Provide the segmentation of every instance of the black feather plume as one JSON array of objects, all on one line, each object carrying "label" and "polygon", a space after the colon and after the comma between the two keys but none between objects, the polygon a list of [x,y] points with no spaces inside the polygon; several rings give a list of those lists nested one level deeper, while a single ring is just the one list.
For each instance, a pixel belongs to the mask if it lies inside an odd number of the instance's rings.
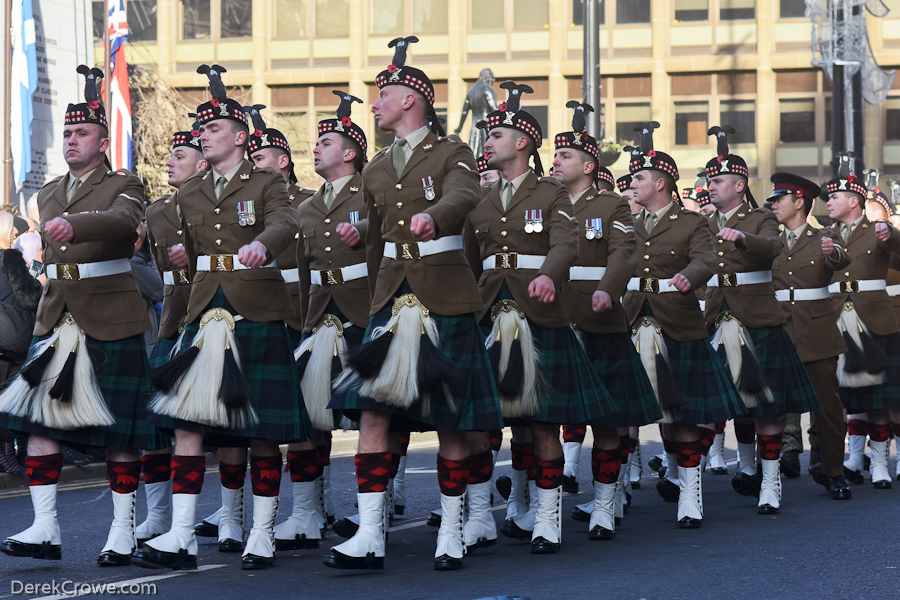
[{"label": "black feather plume", "polygon": [[242,112],[250,116],[256,135],[262,135],[266,128],[266,124],[262,116],[260,111],[266,108],[267,106],[260,104],[249,106],[245,106],[241,107]]},{"label": "black feather plume", "polygon": [[194,362],[199,354],[200,348],[196,346],[192,346],[170,360],[155,368],[150,371],[150,381],[154,388],[167,395],[176,385],[181,378],[188,370]]},{"label": "black feather plume", "polygon": [[42,381],[44,372],[55,354],[56,350],[56,346],[50,346],[44,352],[37,356],[22,368],[20,372],[22,379],[28,383],[31,388],[35,387]]},{"label": "black feather plume", "polygon": [[715,135],[717,143],[717,156],[725,156],[729,154],[728,135],[735,133],[735,129],[729,125],[724,125],[722,126],[717,126],[711,127],[708,131],[708,135],[711,136]]},{"label": "black feather plume", "polygon": [[[89,68],[85,65],[79,65],[76,70],[85,77],[85,81],[84,98],[87,103],[98,103],[100,99],[100,81],[104,76],[102,71],[98,68]],[[92,108],[96,108],[94,105]]]},{"label": "black feather plume", "polygon": [[574,100],[567,103],[565,107],[574,109],[572,122],[573,132],[585,132],[587,129],[587,112],[594,112],[593,107],[587,103],[580,103]]},{"label": "black feather plume", "polygon": [[361,99],[347,93],[337,90],[333,90],[333,94],[338,95],[340,99],[340,104],[336,112],[336,116],[340,119],[351,116],[352,110],[352,104],[355,102],[363,104]]},{"label": "black feather plume", "polygon": [[75,368],[75,364],[77,357],[76,351],[71,351],[64,364],[54,384],[49,391],[50,397],[66,404],[70,403],[72,399],[74,384]]},{"label": "black feather plume", "polygon": [[203,63],[197,70],[198,73],[207,75],[209,82],[210,94],[220,102],[224,102],[227,98],[227,92],[220,75],[228,71],[224,67],[215,64],[211,67]]},{"label": "black feather plume", "polygon": [[400,68],[404,66],[407,59],[407,52],[409,44],[418,42],[420,40],[415,36],[409,36],[407,37],[399,37],[392,40],[388,43],[388,47],[394,47],[395,51],[392,63],[395,67]]},{"label": "black feather plume", "polygon": [[449,385],[456,379],[461,378],[461,373],[454,363],[440,351],[427,334],[420,336],[420,346],[417,367],[417,375],[420,394],[440,392],[444,383]]},{"label": "black feather plume", "polygon": [[634,131],[641,133],[640,149],[641,153],[646,154],[652,150],[653,150],[653,142],[652,138],[654,130],[660,127],[660,123],[653,121],[645,123],[640,123],[634,127]]},{"label": "black feather plume", "polygon": [[517,84],[511,81],[507,81],[501,84],[499,88],[508,90],[508,98],[506,102],[506,111],[513,112],[517,112],[520,108],[521,99],[523,94],[535,92],[528,84]]},{"label": "black feather plume", "polygon": [[231,411],[238,410],[243,410],[250,398],[252,393],[249,383],[238,365],[234,355],[233,349],[229,347],[225,350],[223,370],[218,397],[225,407]]},{"label": "black feather plume", "polygon": [[855,152],[842,152],[838,154],[839,160],[839,165],[838,174],[840,178],[849,178],[851,174],[851,168],[852,160],[857,157]]}]

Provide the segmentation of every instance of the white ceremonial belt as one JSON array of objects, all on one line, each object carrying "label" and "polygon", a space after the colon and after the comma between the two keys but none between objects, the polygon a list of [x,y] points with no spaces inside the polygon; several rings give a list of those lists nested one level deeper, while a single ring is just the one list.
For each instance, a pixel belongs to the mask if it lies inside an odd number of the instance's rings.
[{"label": "white ceremonial belt", "polygon": [[396,260],[416,260],[424,257],[441,253],[463,249],[462,236],[448,236],[434,240],[423,242],[405,242],[401,243],[385,242],[383,256],[389,258]]},{"label": "white ceremonial belt", "polygon": [[605,274],[606,270],[606,267],[596,267],[574,266],[569,269],[569,281],[592,280],[601,280]]},{"label": "white ceremonial belt", "polygon": [[294,268],[292,269],[284,269],[280,270],[283,279],[285,283],[299,283],[299,268]]},{"label": "white ceremonial belt", "polygon": [[497,253],[483,260],[482,266],[484,270],[515,269],[529,269],[536,270],[541,268],[546,258],[544,255],[532,255],[520,254],[513,252],[507,253]]},{"label": "white ceremonial belt", "polygon": [[46,274],[49,279],[62,280],[75,280],[113,275],[131,272],[131,267],[129,259],[114,259],[114,260],[75,264],[59,263],[46,265]]},{"label": "white ceremonial belt", "polygon": [[626,290],[650,293],[678,292],[677,288],[671,284],[671,279],[663,279],[647,277],[634,277],[629,280]]},{"label": "white ceremonial belt", "polygon": [[357,264],[337,269],[325,270],[310,270],[310,276],[311,284],[320,286],[324,284],[333,285],[339,285],[346,282],[367,277],[367,263],[359,263]]},{"label": "white ceremonial belt", "polygon": [[[239,261],[238,255],[225,254],[223,255],[206,255],[198,256],[196,261],[197,271],[233,271],[251,269]],[[259,268],[265,268],[274,267],[274,262],[264,265]]]},{"label": "white ceremonial belt", "polygon": [[886,290],[889,296],[895,296],[900,295],[900,284],[895,284],[897,285],[890,285],[886,287]]},{"label": "white ceremonial belt", "polygon": [[790,289],[775,290],[776,299],[780,302],[787,302],[806,301],[827,299],[829,296],[829,287],[820,287],[822,288]]},{"label": "white ceremonial belt", "polygon": [[726,273],[713,275],[706,284],[709,287],[733,287],[737,286],[759,284],[772,282],[772,274],[770,270],[738,273]]},{"label": "white ceremonial belt", "polygon": [[185,285],[190,283],[189,277],[187,269],[179,269],[172,271],[163,271],[163,281],[165,286]]},{"label": "white ceremonial belt", "polygon": [[829,285],[828,289],[830,293],[851,293],[873,291],[881,291],[887,289],[886,280],[882,279],[876,280],[863,280],[835,282]]}]

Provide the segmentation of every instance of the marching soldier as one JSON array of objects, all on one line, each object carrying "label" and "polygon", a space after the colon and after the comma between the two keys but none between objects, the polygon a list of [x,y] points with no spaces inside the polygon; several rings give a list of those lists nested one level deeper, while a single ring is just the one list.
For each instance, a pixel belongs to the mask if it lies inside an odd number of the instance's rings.
[{"label": "marching soldier", "polygon": [[477,159],[477,167],[480,178],[480,185],[483,189],[489,187],[494,182],[501,178],[498,170],[490,168],[486,159],[483,155]]},{"label": "marching soldier", "polygon": [[724,367],[708,341],[708,332],[694,291],[707,282],[713,270],[715,257],[708,223],[702,216],[679,208],[672,199],[679,173],[674,160],[667,154],[653,149],[652,132],[659,124],[651,122],[635,128],[642,133],[641,148],[632,152],[630,167],[635,201],[644,208],[635,219],[636,247],[645,253],[638,256],[635,276],[629,280],[622,304],[631,323],[634,340],[663,412],[663,438],[677,458],[667,469],[678,476],[678,520],[680,528],[696,528],[702,526],[703,512],[700,461],[701,455],[700,437],[697,424],[726,421],[743,414],[746,410]]},{"label": "marching soldier", "polygon": [[629,173],[624,175],[616,180],[616,187],[619,193],[629,204],[632,215],[638,214],[641,210],[641,206],[634,202],[634,194],[631,188],[632,180],[632,175]]},{"label": "marching soldier", "polygon": [[[739,494],[758,496],[758,514],[777,514],[781,501],[780,461],[782,434],[780,416],[789,413],[801,414],[819,408],[819,402],[802,362],[784,327],[785,317],[776,300],[772,283],[772,263],[783,252],[777,220],[771,211],[759,208],[747,188],[749,173],[746,163],[741,157],[729,152],[727,136],[735,130],[727,125],[710,128],[709,133],[717,138],[717,156],[709,161],[706,166],[711,201],[718,211],[709,216],[710,230],[716,241],[715,275],[708,280],[705,307],[706,325],[713,332],[712,347],[726,356],[726,364],[751,417],[735,419],[740,466],[731,483]],[[754,448],[757,436],[763,474],[758,478]]]},{"label": "marching soldier", "polygon": [[[158,340],[150,360],[151,366],[155,367],[165,362],[177,339],[182,320],[186,316],[190,292],[189,270],[176,268],[169,259],[168,247],[183,245],[183,230],[174,195],[170,194],[159,198],[147,208],[146,219],[149,238],[159,272],[165,286]],[[146,451],[141,458],[148,508],[147,519],[135,529],[138,545],[169,530],[171,523],[171,448],[159,451]],[[191,131],[181,131],[173,134],[171,155],[166,164],[168,172],[168,184],[177,189],[194,174],[205,171],[208,167],[200,148],[199,131],[194,127]]]},{"label": "marching soldier", "polygon": [[892,485],[888,466],[889,440],[891,431],[889,411],[900,409],[900,327],[886,291],[886,280],[891,253],[900,251],[900,232],[888,223],[872,223],[865,217],[864,208],[867,189],[860,178],[849,174],[849,157],[841,156],[840,176],[826,183],[829,217],[834,220],[833,230],[839,234],[853,262],[847,268],[835,272],[830,288],[832,305],[848,350],[839,357],[837,368],[841,400],[848,413],[849,455],[844,464],[844,475],[850,483],[862,483],[863,456],[867,435],[870,441],[871,455],[870,473],[873,485],[878,489],[888,489]]},{"label": "marching soldier", "polygon": [[[489,131],[485,147],[489,166],[499,169],[502,178],[482,194],[482,202],[466,217],[465,248],[469,263],[479,279],[485,325],[490,328],[489,350],[498,378],[502,414],[520,427],[529,427],[534,441],[535,511],[506,520],[500,532],[516,539],[531,539],[533,554],[558,553],[561,541],[563,453],[559,440],[559,425],[592,422],[613,412],[612,401],[578,342],[556,290],[578,257],[577,229],[572,204],[564,187],[554,178],[544,178],[538,152],[543,137],[537,120],[519,106],[521,95],[532,91],[528,85],[505,82],[500,87],[509,91],[509,99],[478,125]],[[534,173],[528,167],[529,156],[534,156]],[[618,438],[613,432],[615,446],[618,453]]]},{"label": "marching soldier", "polygon": [[[578,256],[561,288],[562,303],[581,339],[597,374],[607,387],[615,407],[613,413],[593,423],[594,443],[591,455],[592,461],[594,500],[590,503],[589,538],[593,540],[611,539],[615,534],[616,503],[616,496],[624,497],[626,480],[630,479],[630,466],[627,459],[631,450],[630,426],[636,428],[663,418],[651,385],[630,338],[628,322],[620,301],[635,265],[634,221],[627,201],[611,191],[615,184],[610,172],[599,164],[600,157],[596,140],[583,130],[583,120],[578,119],[579,107],[588,110],[590,105],[569,103],[574,108],[573,131],[555,135],[554,177],[565,186],[572,203],[578,228]],[[593,185],[594,181],[600,188],[599,193]]]},{"label": "marching soldier", "polygon": [[148,381],[149,368],[143,334],[151,326],[130,265],[142,213],[144,188],[139,178],[125,170],[111,171],[105,154],[110,144],[106,111],[99,101],[100,69],[79,66],[77,71],[86,77],[85,103],[69,104],[65,114],[63,153],[70,171],[46,184],[39,193],[43,250],[47,279],[38,309],[33,341],[26,364],[0,397],[0,426],[29,435],[26,464],[35,516],[32,526],[0,543],[0,550],[7,555],[52,560],[61,560],[61,534],[57,516],[57,487],[63,463],[60,445],[108,448],[107,464],[114,514],[109,534],[97,562],[102,566],[128,565],[135,547],[135,497],[140,475],[140,449],[155,450],[168,446],[169,441],[145,421],[151,391]]},{"label": "marching soldier", "polygon": [[[296,211],[292,210],[282,176],[269,169],[259,169],[243,158],[249,135],[246,115],[237,102],[227,97],[220,66],[198,68],[210,78],[211,100],[197,107],[201,148],[212,169],[189,179],[178,191],[178,204],[185,226],[185,247],[169,249],[173,264],[189,268],[192,282],[185,331],[175,357],[153,371],[154,384],[159,391],[152,406],[156,423],[175,432],[175,454],[172,459],[173,481],[173,523],[170,532],[144,543],[134,560],[140,566],[152,568],[196,569],[197,543],[193,526],[205,468],[202,452],[203,444],[238,448],[251,447],[250,471],[253,494],[253,525],[242,556],[242,569],[264,569],[275,565],[274,527],[282,465],[278,444],[307,440],[312,430],[301,398],[288,334],[283,321],[295,314],[286,286],[272,262],[293,240],[297,232]],[[236,490],[242,487],[246,465],[232,465],[221,476],[223,487]]]},{"label": "marching soldier", "polygon": [[844,479],[842,466],[845,428],[843,410],[838,391],[837,366],[838,356],[846,351],[846,346],[836,325],[830,307],[828,286],[835,272],[846,268],[850,260],[837,233],[830,229],[815,229],[807,223],[807,217],[820,193],[819,186],[804,178],[788,173],[774,173],[771,178],[774,188],[769,200],[773,203],[773,213],[784,228],[782,235],[783,251],[771,266],[776,297],[784,312],[787,330],[802,360],[821,404],[813,413],[819,437],[821,464],[809,466],[815,480],[826,487],[834,499],[850,499],[851,492]]},{"label": "marching soldier", "polygon": [[[367,142],[364,132],[351,118],[351,105],[359,99],[335,90],[341,101],[336,118],[320,121],[318,125],[319,138],[313,151],[315,170],[326,181],[310,198],[299,204],[300,238],[293,261],[296,265],[303,308],[303,333],[307,336],[297,350],[301,367],[301,389],[317,438],[321,439],[335,427],[334,413],[327,408],[332,395],[332,373],[340,373],[347,350],[360,346],[368,319],[369,301],[364,239],[366,234],[365,201],[360,173],[366,160]],[[276,546],[280,551],[319,547],[322,524],[316,521],[315,512],[318,503],[316,483],[324,468],[320,450],[311,442],[289,446],[288,461],[293,490],[293,511],[290,517],[275,528]]]},{"label": "marching soldier", "polygon": [[[482,308],[477,286],[462,249],[462,230],[465,217],[479,202],[478,172],[472,151],[456,137],[445,137],[434,113],[434,87],[424,72],[406,64],[407,50],[416,37],[392,39],[395,54],[391,65],[375,77],[380,94],[372,109],[380,129],[396,133],[396,142],[372,158],[362,174],[367,211],[366,255],[371,303],[368,340],[347,357],[352,370],[344,392],[334,396],[329,408],[341,409],[360,424],[360,442],[356,457],[360,527],[351,539],[333,548],[323,561],[328,567],[348,569],[383,569],[384,560],[384,521],[385,493],[393,467],[387,437],[390,429],[436,428],[440,442],[437,464],[442,514],[435,555],[435,570],[461,569],[464,554],[463,515],[468,481],[490,481],[490,451],[486,461],[470,459],[465,430],[502,429],[496,386],[475,314]],[[425,124],[428,117],[439,134],[432,133]]]}]

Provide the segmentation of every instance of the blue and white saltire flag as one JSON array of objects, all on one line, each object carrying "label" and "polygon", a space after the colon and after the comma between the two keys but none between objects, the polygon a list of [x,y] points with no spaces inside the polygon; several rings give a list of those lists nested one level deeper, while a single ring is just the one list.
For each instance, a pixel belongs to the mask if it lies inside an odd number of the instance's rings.
[{"label": "blue and white saltire flag", "polygon": [[11,124],[10,135],[14,177],[17,192],[19,191],[32,167],[31,137],[32,133],[32,122],[34,117],[32,96],[38,86],[35,28],[32,4],[32,0],[14,0],[11,13],[12,47],[10,120]]}]

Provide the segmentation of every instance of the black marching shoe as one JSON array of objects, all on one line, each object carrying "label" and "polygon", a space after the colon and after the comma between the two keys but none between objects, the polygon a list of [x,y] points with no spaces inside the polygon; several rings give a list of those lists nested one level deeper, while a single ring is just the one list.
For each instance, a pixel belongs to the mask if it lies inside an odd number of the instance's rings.
[{"label": "black marching shoe", "polygon": [[15,557],[26,557],[47,560],[61,560],[61,545],[54,545],[49,542],[44,542],[40,544],[33,544],[20,542],[12,539],[8,539],[0,544],[0,552]]},{"label": "black marching shoe", "polygon": [[562,480],[562,489],[564,493],[577,494],[579,490],[579,485],[576,477],[572,476],[567,476],[563,475]]},{"label": "black marching shoe", "polygon": [[297,534],[294,539],[275,539],[275,547],[276,551],[289,551],[309,549],[315,549],[320,547],[320,540],[316,539],[307,539],[305,534]]},{"label": "black marching shoe", "polygon": [[512,485],[511,478],[504,475],[497,477],[495,484],[498,492],[507,502],[511,493]]},{"label": "black marching shoe", "polygon": [[655,472],[659,471],[662,465],[662,461],[661,457],[657,456],[653,456],[648,460],[648,464],[649,468]]},{"label": "black marching shoe", "polygon": [[531,540],[532,536],[532,532],[521,529],[512,518],[507,518],[501,526],[500,531],[503,535],[514,539],[523,540]]},{"label": "black marching shoe", "polygon": [[846,481],[845,482],[844,477],[839,475],[839,476],[831,478],[827,478],[828,483],[827,483],[826,488],[834,500],[852,499],[852,492]]},{"label": "black marching shoe", "polygon": [[684,517],[678,521],[679,527],[683,529],[696,529],[701,527],[703,520],[689,517]]},{"label": "black marching shoe", "polygon": [[347,518],[343,518],[335,521],[332,525],[332,529],[334,533],[346,539],[352,538],[358,530],[358,524]]},{"label": "black marching shoe", "polygon": [[134,553],[131,558],[131,563],[144,568],[161,569],[186,570],[197,570],[197,557],[189,554],[186,549],[181,549],[176,553],[160,551],[144,545],[141,549]]},{"label": "black marching shoe", "polygon": [[440,512],[432,511],[426,521],[426,525],[433,527],[440,527],[442,520],[442,515]]},{"label": "black marching shoe", "polygon": [[405,505],[395,504],[394,509],[394,514],[397,516],[404,516],[405,510]]},{"label": "black marching shoe", "polygon": [[120,554],[111,550],[100,553],[96,563],[100,566],[123,566],[130,565],[132,556],[131,554]]},{"label": "black marching shoe", "polygon": [[560,544],[551,542],[542,537],[536,537],[532,542],[531,554],[551,554],[558,553],[560,548]]},{"label": "black marching shoe", "polygon": [[801,469],[799,457],[799,451],[795,450],[792,450],[782,453],[781,458],[780,469],[782,474],[789,478],[796,478],[801,476]]},{"label": "black marching shoe", "polygon": [[827,488],[829,485],[830,478],[824,475],[822,471],[821,463],[817,463],[815,464],[811,464],[808,469],[809,474],[813,477],[814,482]]},{"label": "black marching shoe", "polygon": [[751,476],[740,471],[733,476],[732,481],[732,486],[737,493],[744,496],[759,497],[762,481],[762,473],[758,470],[756,474]]},{"label": "black marching shoe", "polygon": [[887,480],[881,480],[872,482],[875,489],[892,489],[892,483],[889,479]]},{"label": "black marching shoe", "polygon": [[383,570],[384,566],[384,557],[376,557],[374,552],[369,552],[366,556],[358,557],[352,557],[344,554],[333,548],[324,558],[323,563],[325,566],[338,569],[357,570]]},{"label": "black marching shoe", "polygon": [[445,554],[434,559],[434,570],[443,571],[460,570],[463,565],[463,558],[455,558]]},{"label": "black marching shoe", "polygon": [[847,483],[854,484],[864,484],[864,478],[861,471],[855,471],[844,467],[844,478]]},{"label": "black marching shoe", "polygon": [[765,504],[758,506],[758,514],[763,515],[773,515],[779,513],[779,508],[768,504]]},{"label": "black marching shoe", "polygon": [[243,545],[241,541],[229,538],[218,541],[218,551],[222,553],[234,553],[241,552],[243,548]]},{"label": "black marching shoe", "polygon": [[571,511],[570,515],[572,519],[581,522],[590,523],[591,514],[587,512],[577,506]]},{"label": "black marching shoe", "polygon": [[199,523],[195,525],[194,530],[196,537],[211,537],[218,538],[218,525],[216,525],[209,523],[204,520]]},{"label": "black marching shoe", "polygon": [[603,528],[598,525],[589,531],[589,539],[594,541],[601,540],[612,540],[615,536],[615,532],[608,529]]},{"label": "black marching shoe", "polygon": [[249,554],[242,557],[242,564],[241,566],[242,570],[257,570],[268,569],[274,566],[275,560],[275,556],[269,557],[265,557],[252,554]]},{"label": "black marching shoe", "polygon": [[657,492],[666,502],[677,503],[680,493],[680,487],[671,480],[663,478],[658,481],[656,485]]}]

